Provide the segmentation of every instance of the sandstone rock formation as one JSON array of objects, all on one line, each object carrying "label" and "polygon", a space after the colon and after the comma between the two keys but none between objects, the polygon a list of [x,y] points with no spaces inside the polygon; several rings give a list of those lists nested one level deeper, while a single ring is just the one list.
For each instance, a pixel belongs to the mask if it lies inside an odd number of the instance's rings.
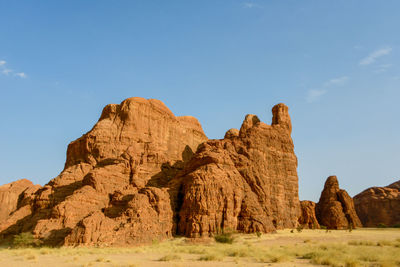
[{"label": "sandstone rock formation", "polygon": [[388,226],[392,226],[400,224],[400,181],[398,181],[385,187],[372,187],[365,190],[354,197],[354,202],[357,213],[360,219],[364,226],[369,227],[375,227],[381,224]]},{"label": "sandstone rock formation", "polygon": [[35,191],[41,186],[35,185],[30,181],[26,179],[22,179],[11,183],[0,186],[0,202],[1,206],[0,211],[0,222],[6,221],[15,211],[23,206],[27,205],[28,203],[22,201],[23,199],[28,200]]},{"label": "sandstone rock formation", "polygon": [[315,209],[316,207],[316,203],[311,201],[302,201],[300,202],[301,206],[301,215],[299,218],[299,224],[303,226],[304,228],[313,229],[319,229],[320,227],[319,223],[316,217]]},{"label": "sandstone rock formation", "polygon": [[179,233],[192,237],[205,236],[225,228],[238,230],[244,232],[270,232],[278,229],[296,227],[300,209],[298,194],[297,159],[294,153],[291,136],[291,124],[288,109],[284,104],[278,104],[273,109],[273,116],[272,125],[268,125],[262,122],[254,115],[247,115],[241,127],[240,131],[231,129],[225,134],[225,139],[219,140],[210,140],[200,145],[199,149],[192,159],[188,162],[181,176],[183,183],[183,202],[179,214]]},{"label": "sandstone rock formation", "polygon": [[[3,231],[3,236],[11,235],[19,232],[30,231],[51,245],[85,243],[89,244],[100,243],[112,244],[116,242],[138,243],[171,236],[172,212],[169,206],[169,195],[166,189],[155,188],[166,184],[192,155],[198,145],[207,139],[198,121],[192,117],[176,117],[161,101],[138,98],[130,98],[118,105],[112,104],[105,107],[98,122],[87,134],[68,145],[65,167],[60,175],[36,192],[32,207],[32,214],[28,215]],[[125,228],[129,228],[129,234],[125,233]],[[104,232],[111,227],[111,232]],[[135,223],[135,227],[127,227]],[[121,239],[121,235],[125,235],[125,239]],[[98,230],[104,230],[100,235]]]},{"label": "sandstone rock formation", "polygon": [[348,194],[345,190],[339,188],[339,184],[336,176],[330,176],[326,181],[323,191],[322,191],[320,199],[316,206],[316,215],[318,220],[320,224],[325,226],[329,229],[347,229],[350,225],[353,227],[363,227],[356,213],[353,200]]},{"label": "sandstone rock formation", "polygon": [[118,105],[112,104],[105,107],[98,122],[89,132],[69,144],[65,168],[59,175],[33,194],[26,194],[18,201],[25,204],[22,212],[20,207],[14,213],[20,213],[18,218],[8,217],[7,222],[0,220],[0,238],[4,239],[17,233],[31,231],[47,245],[125,245],[142,243],[170,237],[176,233],[192,237],[210,235],[226,228],[247,232],[261,231],[268,232],[287,227],[295,227],[300,213],[300,203],[298,199],[297,159],[294,153],[291,136],[291,124],[287,106],[281,104],[274,106],[272,125],[263,124],[255,115],[247,115],[240,130],[230,129],[223,140],[208,140],[197,120],[191,116],[177,117],[160,101],[137,98],[129,98]]}]

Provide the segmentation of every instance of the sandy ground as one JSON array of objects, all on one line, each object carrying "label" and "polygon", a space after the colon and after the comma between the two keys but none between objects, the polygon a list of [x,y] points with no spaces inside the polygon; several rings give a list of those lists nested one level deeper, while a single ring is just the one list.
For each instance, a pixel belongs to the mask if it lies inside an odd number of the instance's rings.
[{"label": "sandy ground", "polygon": [[[342,249],[358,249],[362,252],[368,248],[379,253],[379,248],[388,253],[391,258],[390,264],[380,264],[378,259],[372,260],[368,266],[400,266],[400,229],[356,229],[351,232],[347,231],[305,230],[301,232],[286,230],[279,231],[274,234],[265,234],[261,236],[238,234],[233,244],[224,244],[216,243],[211,239],[198,243],[194,243],[184,238],[179,238],[149,245],[131,248],[44,248],[14,249],[4,248],[0,249],[0,266],[58,266],[62,267],[71,266],[177,266],[284,266],[317,266],[317,264],[312,264],[310,259],[305,258],[304,253],[316,250],[338,250],[339,252],[332,251],[333,255],[344,253]],[[363,261],[352,264],[342,264],[352,266],[364,266]],[[200,260],[201,256],[216,255],[215,259],[211,258]],[[399,242],[388,245],[384,242]],[[273,255],[264,259],[264,254]],[[361,241],[362,245],[351,245]],[[275,254],[280,255],[274,259]],[[295,254],[298,249],[299,255]],[[323,264],[332,265],[328,262]],[[165,257],[164,261],[160,260]]]}]

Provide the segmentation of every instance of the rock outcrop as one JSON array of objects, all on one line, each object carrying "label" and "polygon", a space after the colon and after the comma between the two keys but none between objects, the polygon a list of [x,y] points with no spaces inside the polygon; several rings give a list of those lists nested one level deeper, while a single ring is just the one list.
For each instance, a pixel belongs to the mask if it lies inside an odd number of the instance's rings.
[{"label": "rock outcrop", "polygon": [[301,206],[301,215],[299,218],[299,224],[303,226],[304,228],[313,229],[319,229],[320,227],[319,223],[316,217],[316,210],[315,212],[316,207],[316,203],[314,202],[305,200],[300,202]]},{"label": "rock outcrop", "polygon": [[7,216],[6,222],[0,220],[0,236],[3,240],[17,233],[30,231],[47,245],[98,245],[111,246],[143,243],[158,239],[168,238],[177,233],[192,237],[211,235],[226,228],[247,232],[270,232],[278,229],[295,227],[300,213],[300,203],[298,199],[297,159],[294,153],[288,109],[284,104],[274,106],[272,125],[261,122],[255,115],[247,115],[240,130],[230,129],[223,140],[208,140],[197,120],[191,116],[177,117],[160,101],[137,98],[129,98],[118,105],[112,104],[105,107],[98,122],[89,132],[69,144],[64,171],[45,186],[19,198],[19,203],[25,203],[14,212],[18,217]]},{"label": "rock outcrop", "polygon": [[[39,185],[35,185],[30,181],[26,179],[22,179],[11,183],[0,186],[0,202],[1,206],[0,211],[0,222],[4,222],[8,220],[16,210],[28,204],[27,201],[32,195],[40,186]],[[21,201],[25,199],[25,202]]]},{"label": "rock outcrop", "polygon": [[345,190],[339,188],[339,184],[336,176],[330,176],[326,181],[319,201],[316,206],[316,216],[320,224],[325,226],[329,229],[346,229],[350,227],[363,227],[356,213],[353,200],[348,194]]},{"label": "rock outcrop", "polygon": [[262,122],[254,115],[247,115],[241,127],[240,131],[231,129],[226,134],[223,140],[210,140],[200,145],[198,151],[186,166],[181,177],[183,181],[183,199],[179,214],[179,232],[190,237],[206,236],[225,228],[237,230],[244,232],[270,232],[278,229],[295,227],[300,213],[298,193],[297,159],[294,153],[293,143],[291,137],[291,124],[288,109],[284,104],[278,104],[273,109],[273,116],[272,125],[268,125]]},{"label": "rock outcrop", "polygon": [[65,167],[61,174],[37,191],[31,206],[32,213],[17,221],[2,232],[3,237],[20,232],[30,231],[50,245],[69,244],[102,244],[139,243],[172,236],[172,211],[169,202],[170,197],[165,186],[192,156],[198,145],[207,139],[198,121],[192,117],[176,117],[160,100],[148,100],[141,98],[130,98],[118,105],[114,104],[105,106],[99,120],[91,130],[80,138],[70,143],[68,147]]},{"label": "rock outcrop", "polygon": [[400,180],[394,183],[385,187],[372,187],[365,190],[354,197],[354,202],[357,213],[360,219],[364,226],[369,227],[375,227],[381,224],[388,226],[400,225]]}]

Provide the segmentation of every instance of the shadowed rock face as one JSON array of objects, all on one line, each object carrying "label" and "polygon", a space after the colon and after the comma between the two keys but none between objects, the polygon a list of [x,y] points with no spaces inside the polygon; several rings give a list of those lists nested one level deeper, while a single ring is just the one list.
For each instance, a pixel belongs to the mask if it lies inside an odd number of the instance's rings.
[{"label": "shadowed rock face", "polygon": [[99,120],[89,132],[69,144],[64,171],[46,185],[34,192],[20,197],[19,203],[26,203],[13,213],[19,216],[11,216],[0,222],[0,238],[5,239],[17,233],[31,231],[49,245],[125,245],[149,242],[170,237],[177,232],[192,237],[212,234],[224,228],[236,229],[245,232],[263,231],[268,232],[282,228],[295,226],[300,212],[298,196],[297,159],[293,151],[293,143],[291,137],[291,125],[287,106],[280,104],[274,107],[272,125],[263,124],[255,115],[247,115],[240,130],[230,130],[222,140],[208,140],[197,120],[192,117],[176,117],[161,101],[138,98],[129,98],[118,105],[112,104],[105,107]]},{"label": "shadowed rock face", "polygon": [[375,227],[380,224],[384,224],[387,226],[393,226],[400,223],[400,180],[394,183],[385,187],[372,187],[365,190],[354,197],[354,202],[357,213],[360,219],[364,226],[369,227]]},{"label": "shadowed rock face", "polygon": [[326,182],[319,201],[316,206],[316,216],[320,224],[325,226],[329,229],[344,229],[348,228],[350,224],[354,227],[363,227],[356,213],[353,200],[346,191],[339,188],[339,184],[336,176],[329,176]]}]

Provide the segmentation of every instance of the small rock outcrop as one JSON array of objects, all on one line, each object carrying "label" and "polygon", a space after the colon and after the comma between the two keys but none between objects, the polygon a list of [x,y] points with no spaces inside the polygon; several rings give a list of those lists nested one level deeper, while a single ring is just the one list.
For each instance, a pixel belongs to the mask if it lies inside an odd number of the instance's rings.
[{"label": "small rock outcrop", "polygon": [[0,214],[0,221],[6,220],[10,215],[13,212],[18,209],[18,203],[20,196],[24,191],[29,189],[29,188],[34,186],[32,182],[26,179],[22,179],[11,183],[0,186],[0,201],[1,205]]},{"label": "small rock outcrop", "polygon": [[354,198],[354,202],[357,214],[365,227],[375,227],[379,225],[394,226],[400,225],[400,181],[398,181],[385,187],[371,187],[358,194]]},{"label": "small rock outcrop", "polygon": [[176,233],[191,237],[208,236],[225,229],[247,232],[269,232],[284,228],[292,228],[297,225],[300,214],[300,204],[298,197],[297,161],[291,136],[291,123],[287,106],[279,104],[272,109],[273,117],[271,126],[263,123],[254,115],[247,115],[240,130],[230,129],[222,140],[208,140],[198,120],[189,116],[177,117],[159,100],[138,98],[125,99],[121,104],[110,104],[105,107],[98,122],[89,132],[69,144],[64,170],[43,187],[19,192],[17,207],[14,196],[10,212],[6,210],[0,223],[0,241],[22,232],[31,232],[47,245],[86,245],[117,246],[139,244],[172,237]]},{"label": "small rock outcrop", "polygon": [[362,227],[361,221],[359,219],[356,213],[353,200],[348,194],[345,190],[339,188],[339,184],[336,176],[331,176],[326,180],[325,185],[320,197],[319,201],[316,206],[316,216],[320,224],[325,226],[329,229],[346,229],[350,227]]},{"label": "small rock outcrop", "polygon": [[303,226],[304,228],[313,229],[319,229],[320,225],[317,219],[315,210],[316,208],[316,203],[312,201],[308,201],[306,200],[300,202],[301,206],[301,215],[299,218],[299,224]]},{"label": "small rock outcrop", "polygon": [[30,181],[26,179],[22,179],[11,183],[0,186],[0,206],[1,204],[0,213],[0,231],[9,226],[15,221],[23,218],[26,214],[30,213],[32,201],[33,194],[40,188],[40,185],[35,185]]}]

